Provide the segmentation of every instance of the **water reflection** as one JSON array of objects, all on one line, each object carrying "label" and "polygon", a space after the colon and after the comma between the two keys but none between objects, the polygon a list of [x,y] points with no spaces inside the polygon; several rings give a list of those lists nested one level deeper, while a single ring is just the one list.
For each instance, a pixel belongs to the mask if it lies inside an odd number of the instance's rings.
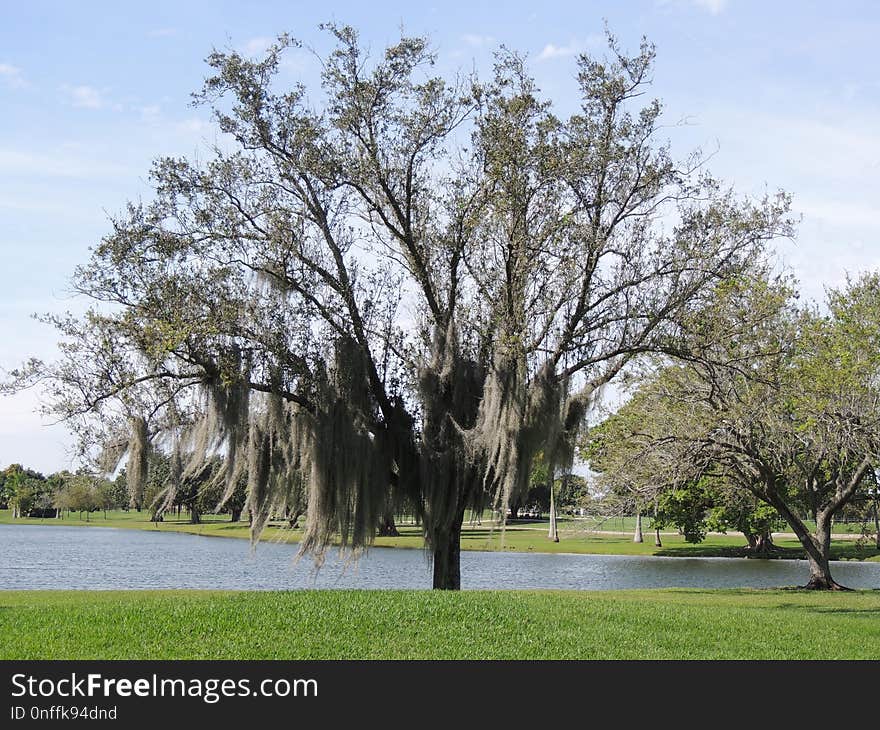
[{"label": "water reflection", "polygon": [[[264,590],[323,588],[430,588],[431,582],[430,558],[421,550],[374,548],[355,565],[345,566],[332,554],[317,574],[308,560],[294,565],[295,545],[264,543],[252,554],[246,541],[166,532],[79,527],[0,525],[0,589],[169,589],[174,588]],[[718,588],[792,586],[805,583],[809,572],[805,561],[514,553],[462,552],[462,584],[464,589],[569,589],[596,590],[673,587]],[[880,563],[837,562],[832,566],[836,580],[853,588],[880,588]]]}]

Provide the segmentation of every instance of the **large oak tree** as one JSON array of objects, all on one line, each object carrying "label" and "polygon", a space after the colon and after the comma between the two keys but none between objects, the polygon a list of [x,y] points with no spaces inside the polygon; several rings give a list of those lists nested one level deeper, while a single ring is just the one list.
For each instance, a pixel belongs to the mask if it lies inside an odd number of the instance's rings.
[{"label": "large oak tree", "polygon": [[[301,550],[320,557],[335,538],[355,551],[368,545],[389,505],[407,504],[419,517],[434,558],[434,588],[460,588],[459,537],[468,508],[501,507],[527,488],[533,457],[542,450],[551,476],[571,461],[574,438],[596,393],[638,357],[672,341],[681,312],[761,253],[767,240],[788,232],[786,197],[742,201],[706,173],[698,154],[677,162],[659,137],[661,104],[647,99],[655,50],[645,42],[635,56],[626,56],[611,38],[606,59],[578,58],[579,111],[565,120],[556,116],[516,54],[502,50],[489,80],[432,76],[434,58],[426,38],[405,38],[371,58],[351,27],[327,26],[336,47],[322,58],[322,87],[280,86],[277,73],[282,55],[299,42],[283,35],[259,62],[232,52],[215,52],[207,60],[213,70],[197,99],[211,107],[228,142],[205,159],[158,159],[152,171],[156,199],[129,207],[74,278],[77,290],[100,303],[84,319],[56,319],[67,341],[60,362],[34,364],[17,374],[16,387],[45,378],[57,411],[93,438],[129,453],[129,483],[138,488],[148,447],[175,452],[177,476],[192,472],[213,453],[225,456],[227,495],[246,471],[255,536],[298,488],[306,489],[309,511]],[[133,426],[129,442],[119,434]]]}]

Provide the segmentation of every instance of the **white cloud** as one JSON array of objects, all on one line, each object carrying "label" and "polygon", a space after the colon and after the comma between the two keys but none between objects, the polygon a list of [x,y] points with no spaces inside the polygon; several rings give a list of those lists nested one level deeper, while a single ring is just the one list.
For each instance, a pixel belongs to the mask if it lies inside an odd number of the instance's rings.
[{"label": "white cloud", "polygon": [[279,62],[280,68],[288,72],[300,74],[305,72],[316,64],[315,58],[311,53],[295,49],[289,49],[281,58]]},{"label": "white cloud", "polygon": [[840,230],[855,228],[866,232],[869,228],[872,233],[872,238],[876,239],[877,232],[880,231],[880,217],[875,206],[867,202],[856,202],[831,198],[824,200],[818,200],[811,198],[796,198],[793,202],[793,206],[796,211],[803,213],[805,223],[817,223]]},{"label": "white cloud", "polygon": [[537,61],[542,61],[573,56],[578,54],[583,53],[589,49],[597,49],[603,47],[605,40],[605,36],[598,34],[591,34],[583,41],[571,40],[567,45],[558,45],[551,43],[547,43],[537,57]]},{"label": "white cloud", "polygon": [[105,107],[107,102],[101,91],[93,87],[86,85],[75,85],[77,86],[63,85],[62,89],[68,97],[72,105],[79,108],[98,109]]},{"label": "white cloud", "polygon": [[773,112],[726,105],[706,109],[701,115],[701,125],[690,129],[690,139],[695,142],[701,128],[717,134],[720,149],[708,165],[720,178],[734,182],[738,192],[756,195],[780,187],[793,193],[792,212],[803,217],[796,230],[796,243],[778,241],[776,247],[783,260],[797,275],[804,298],[822,300],[824,285],[841,285],[846,274],[880,267],[880,217],[877,213],[877,201],[880,197],[880,179],[877,174],[880,157],[880,135],[871,112],[852,105],[828,106],[810,116],[807,109]]},{"label": "white cloud", "polygon": [[718,15],[725,11],[728,4],[728,0],[692,0],[693,4],[713,15]]},{"label": "white cloud", "polygon": [[690,7],[699,9],[713,15],[719,15],[727,9],[728,5],[728,0],[655,0],[656,6],[661,8],[672,7]]},{"label": "white cloud", "polygon": [[269,47],[273,44],[275,39],[267,37],[254,37],[245,42],[241,49],[241,53],[250,56],[255,56],[264,54]]},{"label": "white cloud", "polygon": [[161,117],[161,109],[159,105],[146,105],[138,108],[142,120],[146,122],[155,122]]},{"label": "white cloud", "polygon": [[22,177],[93,179],[130,177],[138,173],[116,162],[100,161],[86,151],[78,150],[71,152],[60,149],[43,152],[32,152],[14,148],[0,147],[0,177]]},{"label": "white cloud", "polygon": [[592,50],[598,50],[605,47],[606,40],[604,35],[600,33],[592,33],[583,40],[573,39],[564,45],[558,45],[554,43],[547,43],[538,55],[538,61],[548,61],[555,58],[565,58]]},{"label": "white cloud", "polygon": [[791,182],[781,181],[782,185],[809,182],[811,187],[847,186],[849,197],[874,196],[879,190],[876,171],[880,161],[880,137],[871,115],[863,113],[853,106],[829,107],[824,115],[811,117],[804,113],[789,114],[766,112],[721,105],[704,111],[705,127],[714,131],[720,137],[722,155],[737,166],[737,174],[744,176],[758,176],[769,181],[785,176]]},{"label": "white cloud", "polygon": [[50,425],[51,419],[41,417],[36,412],[40,405],[40,394],[34,391],[28,391],[12,396],[5,397],[0,405],[0,465],[4,466],[11,463],[22,463],[30,465],[47,474],[65,468],[70,468],[74,466],[71,456],[74,439],[61,425]]},{"label": "white cloud", "polygon": [[472,34],[464,34],[460,39],[469,46],[475,48],[480,48],[493,45],[497,42],[494,37],[488,35]]},{"label": "white cloud", "polygon": [[151,37],[171,37],[177,35],[180,29],[168,27],[170,28],[162,28],[156,29],[149,31],[148,36]]},{"label": "white cloud", "polygon": [[14,89],[24,88],[28,85],[23,76],[21,69],[10,64],[0,63],[0,80],[7,86]]},{"label": "white cloud", "polygon": [[574,44],[570,44],[565,46],[558,46],[552,43],[545,46],[538,56],[538,60],[547,60],[551,59],[571,56],[577,54],[579,51],[578,47]]},{"label": "white cloud", "polygon": [[210,129],[211,125],[203,120],[196,118],[190,118],[177,123],[175,125],[176,130],[180,132],[197,134],[202,133]]}]

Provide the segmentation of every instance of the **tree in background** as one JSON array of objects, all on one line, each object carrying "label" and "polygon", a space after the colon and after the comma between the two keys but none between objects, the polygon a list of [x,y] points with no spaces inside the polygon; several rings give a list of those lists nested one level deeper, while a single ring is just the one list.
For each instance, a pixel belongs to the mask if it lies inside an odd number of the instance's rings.
[{"label": "tree in background", "polygon": [[723,482],[717,485],[718,490],[706,519],[706,530],[725,533],[731,530],[742,532],[747,541],[749,555],[760,557],[771,557],[779,551],[773,543],[773,531],[779,530],[784,523],[779,514],[773,507],[757,499],[752,492],[738,489],[732,485]]},{"label": "tree in background", "polygon": [[564,471],[555,475],[551,483],[549,467],[543,452],[539,451],[534,457],[529,482],[528,492],[513,499],[510,506],[512,519],[516,519],[519,508],[526,507],[538,508],[538,512],[550,514],[549,539],[555,542],[559,541],[556,517],[559,509],[570,511],[585,505],[589,498],[585,480],[580,476]]},{"label": "tree in background", "polygon": [[103,507],[100,491],[100,485],[107,480],[87,473],[80,472],[69,476],[65,481],[63,488],[55,497],[55,506],[60,509],[80,513],[80,520],[85,513],[85,518],[88,522],[90,513]]},{"label": "tree in background", "polygon": [[128,497],[129,493],[125,468],[122,468],[112,481],[113,487],[112,491],[114,504],[116,508],[123,509],[128,509],[129,505]]},{"label": "tree in background", "polygon": [[6,508],[11,509],[13,519],[25,517],[36,511],[43,517],[43,512],[48,506],[47,497],[52,487],[45,477],[40,473],[31,469],[27,469],[19,464],[12,464],[0,473],[0,503]]},{"label": "tree in background", "polygon": [[674,340],[682,314],[759,257],[768,239],[789,233],[786,196],[743,202],[707,174],[698,155],[677,163],[659,137],[661,104],[647,100],[655,49],[645,42],[634,57],[623,54],[610,37],[608,58],[579,57],[577,73],[582,108],[566,120],[556,116],[517,55],[501,50],[491,80],[432,77],[433,56],[426,38],[404,38],[371,59],[351,27],[329,25],[334,48],[323,57],[322,88],[278,87],[276,74],[283,52],[299,43],[283,35],[260,62],[217,51],[207,59],[213,70],[201,93],[230,144],[214,150],[208,161],[163,158],[153,166],[154,202],[130,207],[75,276],[75,289],[101,303],[82,318],[53,318],[66,341],[63,359],[48,366],[35,361],[16,374],[11,389],[47,382],[55,411],[78,428],[84,444],[104,443],[107,469],[127,451],[127,480],[134,507],[142,504],[151,450],[165,444],[183,473],[195,473],[212,454],[225,453],[224,503],[246,471],[254,540],[299,479],[308,489],[308,517],[300,549],[320,559],[335,536],[352,551],[367,547],[389,512],[414,511],[433,555],[435,588],[460,588],[460,532],[465,513],[490,504],[502,511],[527,489],[534,456],[543,451],[551,484],[570,468],[575,438],[597,393],[641,355],[667,347]]},{"label": "tree in background", "polygon": [[[874,466],[880,453],[880,277],[873,273],[828,293],[827,314],[814,307],[797,307],[790,288],[783,281],[729,281],[719,288],[715,302],[706,309],[695,310],[688,326],[690,343],[680,351],[678,364],[666,366],[645,381],[614,427],[627,447],[616,451],[610,438],[609,467],[617,479],[638,485],[652,483],[667,489],[697,484],[706,477],[723,479],[726,484],[773,507],[797,535],[811,566],[807,588],[840,589],[830,574],[829,557],[832,519],[842,508],[875,484]],[[806,517],[815,520],[815,530],[809,527]]]},{"label": "tree in background", "polygon": [[772,538],[772,531],[783,523],[778,512],[771,506],[761,502],[750,493],[736,488],[723,478],[707,475],[688,483],[670,489],[662,490],[657,496],[657,507],[654,519],[657,528],[674,527],[679,530],[687,542],[696,543],[702,542],[708,532],[726,532],[734,530],[742,533],[747,541],[747,555],[759,557],[771,557],[776,551]]}]

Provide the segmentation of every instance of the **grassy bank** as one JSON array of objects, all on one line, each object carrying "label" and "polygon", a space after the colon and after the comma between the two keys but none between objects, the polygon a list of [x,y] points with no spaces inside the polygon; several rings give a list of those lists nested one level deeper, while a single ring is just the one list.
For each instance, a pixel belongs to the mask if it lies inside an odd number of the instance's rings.
[{"label": "grassy bank", "polygon": [[[596,531],[591,521],[563,518],[560,522],[560,543],[547,540],[547,522],[525,522],[508,526],[503,532],[486,521],[481,524],[465,523],[462,534],[462,549],[467,550],[594,554],[658,555],[680,557],[736,557],[744,554],[744,539],[735,535],[709,535],[703,543],[695,545],[685,542],[682,536],[675,534],[663,534],[663,547],[654,546],[653,533],[646,531],[644,543],[633,543],[630,535]],[[93,513],[87,521],[74,514],[63,520],[47,519],[12,519],[10,510],[0,510],[0,524],[24,524],[104,527],[181,532],[218,537],[249,538],[249,529],[246,522],[230,523],[228,516],[206,515],[201,524],[189,524],[187,518],[168,515],[163,523],[151,523],[146,513],[119,511]],[[833,559],[860,560],[880,560],[880,553],[871,542],[840,538],[832,541]],[[423,548],[421,528],[414,525],[400,525],[400,537],[377,538],[375,545],[386,547]],[[296,542],[301,538],[302,532],[275,525],[266,530],[262,539],[271,541]],[[776,544],[785,549],[779,557],[800,558],[805,554],[796,539],[779,537]],[[609,530],[616,526],[612,521],[604,525]]]},{"label": "grassy bank", "polygon": [[601,592],[434,592],[428,591],[168,592],[0,592],[0,659],[454,659],[876,659],[880,646],[880,591],[829,594],[788,590],[652,590]]}]

